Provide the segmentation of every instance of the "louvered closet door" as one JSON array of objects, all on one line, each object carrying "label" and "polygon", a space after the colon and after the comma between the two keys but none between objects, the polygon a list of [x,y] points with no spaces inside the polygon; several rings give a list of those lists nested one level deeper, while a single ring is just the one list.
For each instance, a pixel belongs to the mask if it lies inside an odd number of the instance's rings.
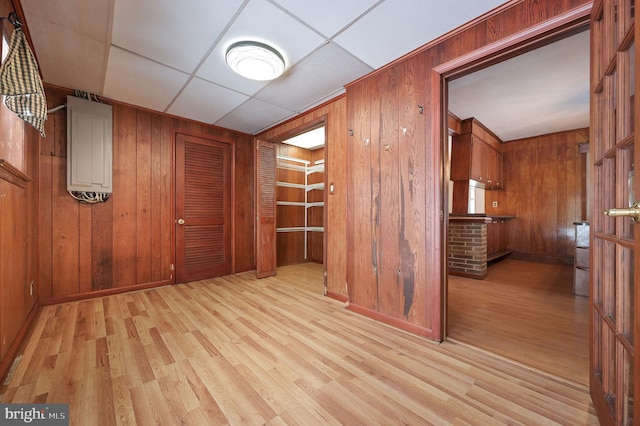
[{"label": "louvered closet door", "polygon": [[276,275],[276,219],[276,148],[274,144],[266,141],[258,140],[256,147],[257,151],[256,184],[256,208],[257,212],[256,235],[256,271],[258,279]]},{"label": "louvered closet door", "polygon": [[203,279],[231,273],[231,144],[184,134],[176,134],[176,282],[183,282]]},{"label": "louvered closet door", "polygon": [[591,395],[602,425],[634,425],[640,423],[640,404],[635,403],[635,390],[640,386],[639,374],[638,331],[639,276],[634,273],[639,260],[640,233],[637,224],[629,216],[634,210],[626,210],[640,199],[639,175],[634,172],[640,153],[635,148],[635,119],[638,115],[636,98],[638,85],[637,47],[635,40],[639,29],[634,25],[635,9],[633,0],[604,0],[595,2],[592,12],[591,31],[592,90],[591,97],[591,152],[593,164],[594,209],[591,221],[591,316],[592,320],[591,359]]}]

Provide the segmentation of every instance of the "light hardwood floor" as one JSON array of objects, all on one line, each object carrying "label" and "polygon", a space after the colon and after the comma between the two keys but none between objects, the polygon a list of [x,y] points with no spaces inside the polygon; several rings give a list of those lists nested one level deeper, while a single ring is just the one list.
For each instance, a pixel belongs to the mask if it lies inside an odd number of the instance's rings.
[{"label": "light hardwood floor", "polygon": [[160,424],[172,425],[263,424],[275,425],[378,424],[498,425],[502,424],[550,425],[554,424],[597,425],[586,389],[521,367],[469,347],[451,342],[437,344],[376,322],[345,309],[343,303],[321,296],[322,269],[319,265],[279,267],[277,277],[257,280],[252,272],[138,292],[44,307],[10,382],[0,388],[2,402],[49,402],[70,403],[71,425]]},{"label": "light hardwood floor", "polygon": [[585,386],[589,383],[588,369],[589,357],[589,298],[573,295],[573,270],[571,266],[546,264],[506,258],[490,266],[487,280],[478,280],[454,276],[449,276],[448,297],[447,333],[449,337],[526,365]]}]

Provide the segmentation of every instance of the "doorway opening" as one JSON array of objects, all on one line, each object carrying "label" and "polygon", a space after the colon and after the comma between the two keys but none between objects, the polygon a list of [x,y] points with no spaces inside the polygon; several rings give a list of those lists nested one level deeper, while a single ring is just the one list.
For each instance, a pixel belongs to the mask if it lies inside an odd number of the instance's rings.
[{"label": "doorway opening", "polygon": [[277,145],[276,181],[276,197],[277,267],[310,262],[323,264],[324,258],[324,192],[325,180],[324,165],[325,126],[320,125],[284,140]]},{"label": "doorway opening", "polygon": [[[469,146],[488,145],[486,152],[498,151],[499,162],[489,164],[490,155],[466,150],[472,159],[479,158],[484,167],[473,171],[468,161],[465,181],[461,180],[452,148],[445,169],[450,171],[448,232],[457,229],[458,221],[471,216],[487,238],[483,242],[485,271],[481,274],[456,270],[449,260],[446,290],[446,338],[479,348],[526,366],[587,387],[589,379],[589,312],[588,297],[574,293],[574,223],[588,221],[587,160],[579,145],[588,141],[589,115],[589,45],[588,21],[582,18],[535,43],[527,41],[527,48],[509,46],[510,52],[500,51],[501,58],[483,58],[444,72],[446,94],[445,110],[449,115],[449,147],[464,132],[470,133]],[[564,102],[565,127],[556,127],[551,106],[516,117],[518,107],[531,107],[546,101]],[[555,51],[562,48],[583,56],[580,74],[562,76],[559,61],[568,54]],[[550,84],[566,77],[573,83],[581,81],[579,75],[583,76],[585,94],[558,91]],[[481,123],[484,130],[497,136],[498,146],[486,140],[486,133],[472,131],[463,124],[470,120]],[[530,95],[514,95],[528,84],[535,83],[539,77],[539,84]],[[494,249],[503,254],[493,259],[489,252]],[[536,63],[545,57],[553,62],[545,65]],[[553,72],[550,79],[541,75],[545,70]],[[533,122],[546,117],[538,128]],[[482,90],[488,91],[484,100],[479,97]]]},{"label": "doorway opening", "polygon": [[292,278],[296,285],[316,293],[325,292],[324,267],[326,248],[324,235],[325,213],[325,154],[326,132],[324,119],[289,132],[280,140],[276,142],[276,264],[279,276],[284,279]]}]

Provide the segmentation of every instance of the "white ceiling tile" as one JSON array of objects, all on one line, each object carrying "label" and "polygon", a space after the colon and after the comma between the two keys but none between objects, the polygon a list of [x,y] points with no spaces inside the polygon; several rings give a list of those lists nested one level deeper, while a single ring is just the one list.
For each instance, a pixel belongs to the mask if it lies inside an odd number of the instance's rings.
[{"label": "white ceiling tile", "polygon": [[[461,119],[475,117],[505,141],[563,130],[576,129],[589,126],[590,50],[589,30],[453,80],[448,83],[448,109]],[[499,105],[494,104],[499,99]],[[505,120],[507,114],[509,119]]]},{"label": "white ceiling tile", "polygon": [[34,18],[38,17],[40,23],[46,20],[50,25],[50,29],[58,26],[63,28],[70,33],[92,39],[96,42],[103,42],[107,44],[110,27],[110,22],[108,18],[111,16],[110,9],[113,0],[94,0],[90,1],[82,0],[73,0],[57,1],[50,7],[43,7],[43,2],[40,0],[22,0],[21,2],[25,15],[29,16],[29,28],[31,32],[35,29]]},{"label": "white ceiling tile", "polygon": [[229,0],[213,2],[208,0],[191,0],[184,2],[169,0],[116,0],[115,5],[112,44],[191,74],[225,28],[227,24],[242,4],[242,0]]},{"label": "white ceiling tile", "polygon": [[[254,134],[343,93],[344,85],[392,61],[501,4],[502,0],[331,0],[315,1],[283,0],[192,0],[185,2],[170,0],[20,0],[45,83],[82,90],[143,107],[163,111],[170,107],[172,113],[207,122],[221,116],[216,125]],[[545,118],[547,129],[557,129],[550,121],[553,116],[565,127],[589,122],[588,97],[573,89],[575,74],[565,75],[559,60],[549,67],[556,71],[546,82],[559,82],[554,100],[550,94],[541,94],[536,102],[528,101],[524,94],[515,100],[503,97],[497,89],[489,94],[491,103],[482,103],[469,114],[475,115],[495,112],[495,121],[488,117],[492,130],[500,135],[518,127],[534,133],[532,116]],[[242,38],[271,43],[282,50],[290,69],[281,79],[268,83],[244,79],[229,70],[224,61],[225,47]],[[544,100],[544,110],[516,118],[516,105],[540,108]],[[540,69],[532,66],[522,71],[532,83]],[[514,88],[503,75],[500,79],[501,86]],[[251,96],[257,96],[264,101],[254,99],[238,104]],[[475,104],[467,95],[463,105]],[[125,49],[109,48],[112,41]],[[469,96],[477,87],[464,90]],[[208,82],[193,79],[195,74]],[[475,82],[473,86],[482,86],[488,83]]]},{"label": "white ceiling tile", "polygon": [[[107,56],[107,44],[86,35],[74,32],[71,28],[63,27],[57,29],[56,25],[44,16],[39,15],[31,18],[33,26],[30,32],[44,82],[97,94],[102,96],[104,72]],[[38,55],[37,52],[46,52],[47,54]]]},{"label": "white ceiling tile", "polygon": [[188,75],[112,46],[110,50],[104,93],[106,97],[158,111],[164,111],[188,79]]},{"label": "white ceiling tile", "polygon": [[280,122],[288,118],[293,117],[296,113],[255,99],[251,99],[214,124],[221,127],[234,129],[251,134],[255,134],[271,126],[275,123]]},{"label": "white ceiling tile", "polygon": [[185,117],[207,123],[213,123],[217,121],[229,111],[234,109],[247,100],[250,97],[206,81],[194,77],[169,108],[167,112],[179,116]]},{"label": "white ceiling tile", "polygon": [[268,83],[267,81],[259,81],[248,79],[237,74],[229,68],[225,61],[222,49],[218,46],[209,56],[203,65],[201,66],[196,74],[197,76],[206,80],[214,82],[220,85],[250,96],[256,93]]},{"label": "white ceiling tile", "polygon": [[236,76],[226,66],[224,59],[226,49],[235,42],[243,40],[259,41],[270,45],[279,50],[285,58],[286,66],[289,67],[301,59],[327,40],[278,8],[265,0],[251,0],[228,30],[220,42],[197,72],[197,76],[210,81],[214,81],[226,87],[245,93],[256,88],[255,82]]},{"label": "white ceiling tile", "polygon": [[276,0],[274,1],[328,38],[330,38],[352,21],[358,17],[380,0],[327,0],[312,2],[302,2],[298,0]]},{"label": "white ceiling tile", "polygon": [[333,40],[338,43],[368,64],[375,68],[381,67],[449,31],[503,3],[503,0],[449,0],[445,1],[437,0],[386,0]]},{"label": "white ceiling tile", "polygon": [[[257,99],[292,110],[299,111],[304,107],[315,102],[363,75],[373,70],[350,55],[337,45],[331,43],[322,47],[290,69],[283,78],[273,81],[256,95]],[[333,64],[338,66],[327,67],[327,64]]]}]

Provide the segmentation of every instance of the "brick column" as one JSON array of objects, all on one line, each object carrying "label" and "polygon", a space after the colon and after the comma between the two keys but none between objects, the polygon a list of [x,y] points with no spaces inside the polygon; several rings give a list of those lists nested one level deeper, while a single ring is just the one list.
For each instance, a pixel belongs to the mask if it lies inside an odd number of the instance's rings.
[{"label": "brick column", "polygon": [[448,259],[449,273],[479,279],[484,279],[487,275],[487,229],[486,224],[487,218],[481,217],[465,218],[451,217],[449,222],[448,241]]}]

